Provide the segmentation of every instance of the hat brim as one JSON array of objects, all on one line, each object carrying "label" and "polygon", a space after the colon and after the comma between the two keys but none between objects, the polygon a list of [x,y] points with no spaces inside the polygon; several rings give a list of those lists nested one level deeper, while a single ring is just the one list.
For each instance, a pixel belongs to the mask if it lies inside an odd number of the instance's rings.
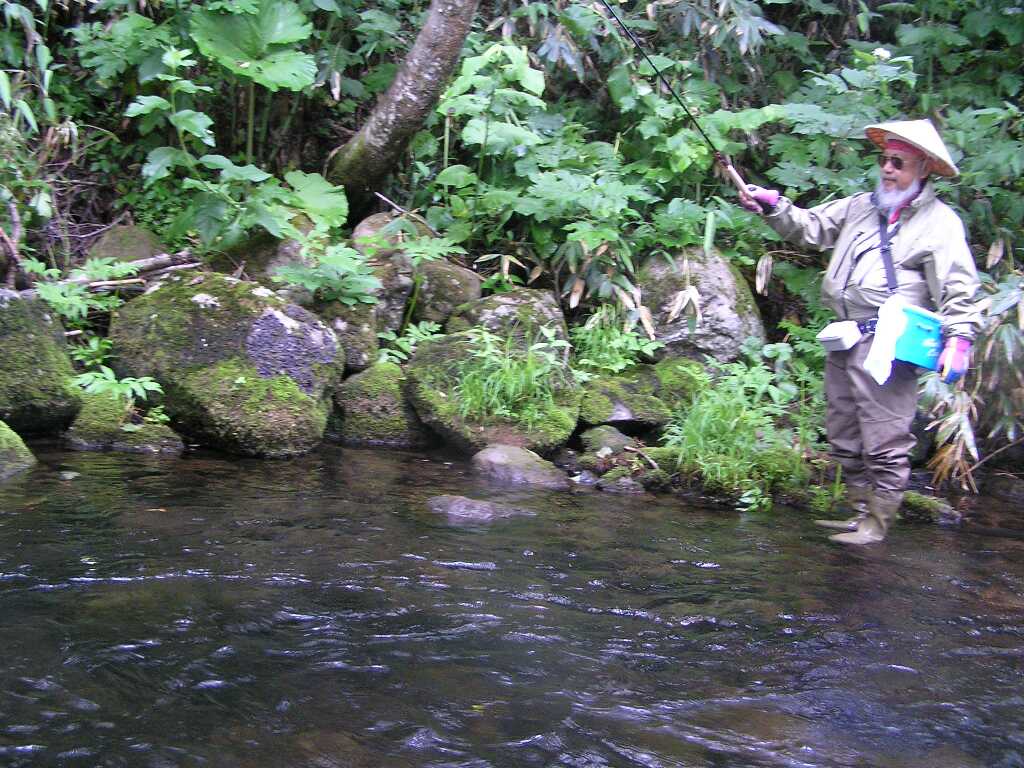
[{"label": "hat brim", "polygon": [[879,149],[884,150],[887,139],[895,138],[910,144],[920,150],[929,160],[931,172],[947,177],[955,177],[959,175],[958,169],[948,161],[938,156],[932,151],[905,135],[879,126],[872,125],[865,128],[865,134]]}]

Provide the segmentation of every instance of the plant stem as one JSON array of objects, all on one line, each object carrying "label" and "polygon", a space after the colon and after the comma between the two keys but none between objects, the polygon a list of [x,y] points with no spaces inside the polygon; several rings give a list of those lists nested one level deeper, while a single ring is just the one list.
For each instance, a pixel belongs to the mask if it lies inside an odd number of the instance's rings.
[{"label": "plant stem", "polygon": [[255,81],[250,81],[248,85],[247,97],[248,99],[247,111],[246,158],[247,164],[251,164],[253,159],[253,148],[255,113]]}]

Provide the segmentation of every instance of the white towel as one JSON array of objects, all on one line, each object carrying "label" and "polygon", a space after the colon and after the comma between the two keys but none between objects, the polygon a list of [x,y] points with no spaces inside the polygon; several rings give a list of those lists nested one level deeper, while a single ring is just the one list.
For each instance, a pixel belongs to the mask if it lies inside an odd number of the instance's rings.
[{"label": "white towel", "polygon": [[906,328],[907,316],[903,310],[906,305],[906,300],[897,294],[888,298],[879,309],[874,338],[863,366],[880,385],[884,384],[890,376],[897,341]]}]

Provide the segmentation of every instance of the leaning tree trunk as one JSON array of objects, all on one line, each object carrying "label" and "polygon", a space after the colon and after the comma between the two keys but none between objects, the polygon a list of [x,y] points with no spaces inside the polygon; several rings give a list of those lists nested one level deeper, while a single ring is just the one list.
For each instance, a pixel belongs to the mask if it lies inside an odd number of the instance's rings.
[{"label": "leaning tree trunk", "polygon": [[336,154],[328,171],[329,180],[345,187],[356,209],[360,208],[383,178],[391,171],[435,104],[457,64],[465,38],[480,0],[432,0],[426,21],[387,92],[381,97],[364,125]]}]

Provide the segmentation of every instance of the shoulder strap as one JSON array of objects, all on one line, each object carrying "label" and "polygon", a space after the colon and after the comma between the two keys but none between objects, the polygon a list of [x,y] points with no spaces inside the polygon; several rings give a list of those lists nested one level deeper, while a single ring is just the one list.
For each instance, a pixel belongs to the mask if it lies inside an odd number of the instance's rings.
[{"label": "shoulder strap", "polygon": [[898,287],[895,271],[892,258],[889,236],[887,215],[880,213],[878,218],[879,222],[879,231],[882,257],[885,269],[887,285],[890,293],[895,294]]}]

